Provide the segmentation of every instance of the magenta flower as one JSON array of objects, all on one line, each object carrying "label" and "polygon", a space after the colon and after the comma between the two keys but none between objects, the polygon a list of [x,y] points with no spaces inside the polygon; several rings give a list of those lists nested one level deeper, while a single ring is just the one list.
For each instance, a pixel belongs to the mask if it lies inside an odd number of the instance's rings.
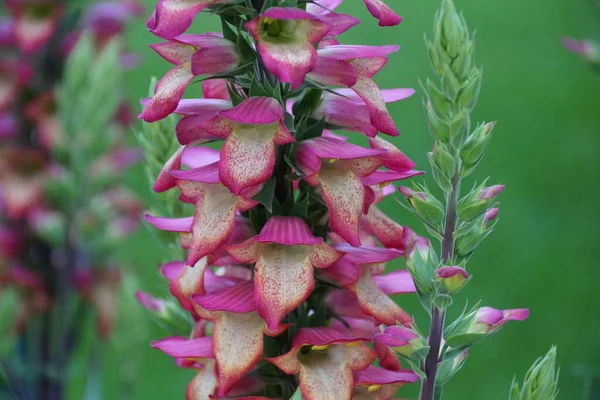
[{"label": "magenta flower", "polygon": [[[335,89],[334,91],[338,95],[331,93],[324,93],[320,105],[314,110],[315,118],[320,118],[324,116],[328,122],[334,125],[340,126],[349,131],[363,132],[366,136],[375,137],[379,129],[373,125],[369,108],[363,99],[350,90],[346,89]],[[385,89],[380,92],[384,103],[395,102],[406,99],[415,93],[413,89]],[[330,59],[342,63],[343,66],[333,70],[337,73],[343,72],[345,67],[350,66],[354,72],[354,69],[347,61]],[[327,79],[321,76],[319,79],[324,82]],[[346,79],[349,75],[344,75],[341,79]],[[334,74],[333,79],[337,79]],[[389,132],[395,132],[390,129]]]},{"label": "magenta flower", "polygon": [[320,187],[329,210],[331,230],[336,233],[353,246],[360,246],[359,231],[359,224],[366,203],[365,190],[361,178],[368,176],[381,166],[382,162],[379,157],[386,150],[366,149],[334,138],[320,137],[301,142],[298,147],[297,154],[297,165],[304,174],[303,179],[313,187]]},{"label": "magenta flower", "polygon": [[219,388],[218,392],[220,396],[224,395],[258,363],[263,354],[263,334],[278,336],[288,327],[282,326],[274,331],[268,329],[266,323],[258,314],[255,299],[254,284],[250,281],[243,281],[238,284],[225,289],[217,293],[206,295],[196,295],[192,296],[198,316],[213,322],[212,345],[216,360]]},{"label": "magenta flower", "polygon": [[46,44],[51,38],[55,31],[63,10],[63,6],[50,0],[8,0],[5,5],[10,9],[14,19],[14,33],[16,41],[22,52],[26,54],[33,54]]},{"label": "magenta flower", "polygon": [[298,8],[274,7],[268,9],[262,14],[246,24],[247,29],[251,33],[257,44],[257,48],[267,69],[281,81],[291,84],[292,88],[297,88],[304,82],[305,76],[316,66],[317,54],[314,45],[324,37],[331,28],[327,23],[323,22],[313,15]]},{"label": "magenta flower", "polygon": [[388,326],[384,331],[373,336],[372,340],[392,348],[396,352],[406,357],[410,357],[414,351],[422,349],[425,345],[421,337],[409,328],[401,326]]},{"label": "magenta flower", "polygon": [[212,337],[204,337],[193,339],[188,339],[180,337],[169,337],[158,341],[152,342],[152,347],[160,350],[172,357],[183,367],[195,369],[198,371],[196,375],[186,388],[186,400],[207,399],[215,393],[218,385],[216,376],[214,356],[212,349]]},{"label": "magenta flower", "polygon": [[175,65],[156,85],[155,94],[148,103],[139,117],[148,122],[152,122],[162,119],[175,110],[187,86],[195,76],[224,73],[237,67],[241,59],[237,52],[235,44],[221,37],[210,34],[198,35],[183,34],[166,42],[150,45],[158,54],[170,63]]},{"label": "magenta flower", "polygon": [[[221,158],[218,164],[218,173],[220,181],[236,195],[240,195],[243,191],[265,182],[271,177],[275,161],[275,146],[294,142],[293,138],[283,123],[284,111],[280,104],[273,98],[261,97],[251,97],[233,108],[218,112],[216,116],[207,120],[207,115],[199,114],[185,118],[178,127],[180,141],[186,142],[207,139],[221,139],[225,140],[220,152]],[[192,137],[186,133],[196,134]]]},{"label": "magenta flower", "polygon": [[528,318],[529,314],[529,309],[517,309],[499,310],[489,307],[482,307],[475,312],[472,322],[466,333],[478,333],[482,334],[487,333],[491,333],[497,330],[508,321],[522,321]]},{"label": "magenta flower", "polygon": [[355,378],[356,390],[354,398],[369,400],[391,400],[395,395],[399,388],[405,384],[417,382],[420,378],[411,370],[405,370],[393,371],[373,366],[371,366],[366,369],[355,373]]},{"label": "magenta flower", "polygon": [[[415,287],[408,271],[396,271],[386,275],[382,275],[385,269],[385,263],[401,256],[403,254],[400,250],[365,246],[353,247],[345,244],[335,246],[336,250],[346,253],[327,273],[337,273],[348,278],[341,283],[356,295],[362,312],[374,318],[381,323],[392,325],[397,323],[408,324],[412,323],[412,318],[391,299],[387,294],[414,293]],[[384,289],[380,285],[385,285]],[[379,283],[377,278],[381,279]]]},{"label": "magenta flower", "polygon": [[177,37],[188,29],[196,15],[205,8],[213,4],[223,3],[225,0],[158,0],[155,10],[146,23],[147,28],[154,34],[165,39],[171,39]]},{"label": "magenta flower", "polygon": [[278,329],[281,319],[301,303],[308,298],[314,287],[313,268],[327,268],[341,257],[343,253],[333,249],[320,238],[313,236],[305,222],[299,218],[290,217],[272,216],[259,234],[248,240],[238,245],[228,246],[227,251],[241,263],[255,263],[254,283],[256,288],[255,295],[259,315],[266,321],[268,328],[274,331]]},{"label": "magenta flower", "polygon": [[368,338],[349,337],[332,328],[321,327],[323,328],[303,328],[298,331],[292,343],[292,348],[288,353],[281,356],[267,359],[288,375],[299,374],[300,386],[303,398],[307,400],[330,399],[351,400],[354,393],[354,379],[353,372],[365,370],[376,358],[376,354],[363,343],[369,342]]},{"label": "magenta flower", "polygon": [[394,26],[399,24],[403,19],[398,15],[390,8],[385,4],[383,0],[363,0],[369,11],[373,16],[379,20],[379,26]]},{"label": "magenta flower", "polygon": [[[319,50],[319,56],[348,62],[353,68],[356,78],[356,82],[351,88],[362,100],[369,110],[371,124],[381,132],[394,136],[398,135],[398,131],[391,117],[387,111],[384,99],[379,88],[371,78],[384,67],[388,60],[388,55],[399,50],[399,46],[356,46],[340,45],[338,46],[329,46]],[[415,90],[409,89],[405,89],[405,98],[413,94]]]},{"label": "magenta flower", "polygon": [[436,272],[436,276],[437,280],[442,282],[447,291],[452,294],[457,292],[466,284],[470,277],[466,270],[460,267],[454,266],[445,266],[440,268]]}]

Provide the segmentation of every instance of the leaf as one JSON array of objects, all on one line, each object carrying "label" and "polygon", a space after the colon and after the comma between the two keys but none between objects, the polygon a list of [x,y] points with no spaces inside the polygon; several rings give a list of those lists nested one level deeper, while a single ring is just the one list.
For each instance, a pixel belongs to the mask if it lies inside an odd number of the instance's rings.
[{"label": "leaf", "polygon": [[276,185],[276,181],[273,176],[268,182],[263,185],[263,189],[256,195],[252,198],[257,201],[265,207],[269,213],[273,213],[273,205],[275,189]]}]

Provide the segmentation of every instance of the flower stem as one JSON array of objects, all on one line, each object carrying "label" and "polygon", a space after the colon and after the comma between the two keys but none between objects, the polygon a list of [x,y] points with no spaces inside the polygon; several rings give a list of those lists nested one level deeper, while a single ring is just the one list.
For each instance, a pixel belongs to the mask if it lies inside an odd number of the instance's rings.
[{"label": "flower stem", "polygon": [[[426,377],[422,382],[420,400],[431,400],[438,399],[442,396],[436,396],[436,379],[440,357],[440,350],[443,337],[443,331],[445,324],[445,318],[446,312],[433,305],[431,312],[431,320],[428,345],[429,343],[430,349],[425,361],[425,373]],[[441,260],[443,265],[445,265],[454,258],[454,249],[455,245],[454,232],[456,228],[457,218],[457,207],[458,197],[460,190],[460,179],[458,173],[452,178],[452,189],[447,195],[444,231],[442,237]]]}]

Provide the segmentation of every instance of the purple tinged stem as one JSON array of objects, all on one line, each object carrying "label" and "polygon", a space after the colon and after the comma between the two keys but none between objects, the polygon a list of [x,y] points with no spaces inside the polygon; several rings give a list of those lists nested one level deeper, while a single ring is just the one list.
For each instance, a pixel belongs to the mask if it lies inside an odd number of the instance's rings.
[{"label": "purple tinged stem", "polygon": [[[430,349],[425,361],[425,373],[426,377],[422,382],[421,389],[420,400],[434,400],[436,395],[436,378],[440,359],[439,356],[445,322],[445,310],[441,310],[435,306],[432,306],[431,317],[431,322],[428,342]],[[454,236],[457,220],[457,205],[460,188],[460,180],[458,174],[452,178],[452,189],[447,197],[445,222],[442,242],[441,255],[442,265],[449,265],[454,257],[455,240]]]}]

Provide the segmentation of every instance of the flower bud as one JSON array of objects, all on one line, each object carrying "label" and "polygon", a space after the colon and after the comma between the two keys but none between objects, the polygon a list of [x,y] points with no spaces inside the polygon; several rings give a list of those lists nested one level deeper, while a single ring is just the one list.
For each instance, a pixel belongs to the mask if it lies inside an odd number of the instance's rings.
[{"label": "flower bud", "polygon": [[436,271],[436,280],[442,284],[445,289],[449,294],[453,294],[458,292],[469,281],[470,277],[466,270],[460,267],[456,266],[444,266]]},{"label": "flower bud", "polygon": [[464,145],[461,150],[460,156],[463,163],[463,167],[466,172],[470,172],[480,161],[485,153],[493,135],[494,122],[491,122],[486,124],[478,126],[475,130],[466,140]]},{"label": "flower bud", "polygon": [[513,380],[509,400],[552,400],[556,399],[558,392],[558,373],[556,370],[556,347],[552,347],[548,353],[544,357],[537,360],[528,371],[521,390],[518,384]]},{"label": "flower bud", "polygon": [[481,85],[481,73],[477,67],[474,67],[469,75],[467,79],[464,83],[463,88],[460,93],[458,97],[458,103],[463,106],[471,110],[475,105],[478,99],[479,94]]},{"label": "flower bud", "polygon": [[468,355],[468,348],[459,353],[454,356],[449,358],[445,358],[439,365],[438,370],[438,375],[436,381],[436,385],[441,386],[448,382],[462,367]]},{"label": "flower bud", "polygon": [[450,135],[450,126],[446,123],[441,120],[431,100],[428,100],[425,105],[427,119],[428,125],[429,130],[435,140],[438,142],[445,144],[449,143]]},{"label": "flower bud", "polygon": [[410,207],[417,216],[426,223],[433,227],[437,228],[441,227],[444,215],[443,207],[441,203],[430,194],[423,192],[417,192],[407,187],[399,187],[399,191],[407,200]]},{"label": "flower bud", "polygon": [[434,291],[433,282],[435,271],[438,266],[438,258],[428,239],[418,236],[409,227],[403,227],[403,234],[402,243],[405,251],[407,268],[410,272],[414,282],[421,293],[431,293]]},{"label": "flower bud", "polygon": [[380,343],[389,347],[398,354],[404,357],[414,359],[420,359],[427,353],[423,354],[423,349],[427,350],[426,342],[421,336],[412,330],[403,326],[389,326],[381,333],[375,334],[372,339],[372,341]]},{"label": "flower bud", "polygon": [[437,113],[442,116],[448,115],[452,109],[452,103],[442,91],[432,82],[428,79],[426,83],[426,89],[428,97]]},{"label": "flower bud", "polygon": [[463,233],[459,231],[456,234],[456,243],[455,247],[457,256],[464,258],[469,257],[481,242],[492,232],[491,227],[487,227],[489,222],[496,218],[498,212],[498,208],[493,208],[489,210],[480,218],[481,222],[477,222],[472,225],[470,229]]},{"label": "flower bud", "polygon": [[134,295],[141,306],[142,306],[151,313],[154,320],[171,334],[174,335],[188,335],[191,327],[189,318],[175,302],[170,300],[165,300],[154,297],[144,292],[138,291]]},{"label": "flower bud", "polygon": [[439,185],[444,191],[449,192],[452,190],[452,180],[456,172],[456,162],[453,156],[440,145],[434,147],[433,151],[427,154],[432,167],[433,175]]},{"label": "flower bud", "polygon": [[489,307],[482,307],[467,314],[451,325],[446,333],[447,340],[447,344],[452,347],[467,347],[479,340],[489,336],[496,332],[507,322],[512,320],[521,321],[525,320],[529,315],[529,309],[517,309],[499,310]]},{"label": "flower bud", "polygon": [[505,186],[503,185],[495,185],[488,187],[481,187],[476,188],[459,201],[458,208],[458,214],[460,219],[465,222],[469,222],[480,216],[482,214],[492,205],[497,195],[498,195],[504,190]]}]

